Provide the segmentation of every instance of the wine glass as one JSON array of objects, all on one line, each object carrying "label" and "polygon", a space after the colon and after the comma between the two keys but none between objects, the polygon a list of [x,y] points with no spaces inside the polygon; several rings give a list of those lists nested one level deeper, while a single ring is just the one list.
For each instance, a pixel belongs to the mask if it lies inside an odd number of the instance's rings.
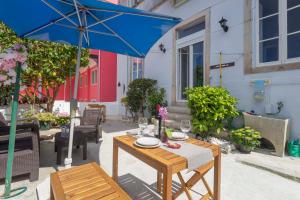
[{"label": "wine glass", "polygon": [[181,120],[180,127],[181,131],[186,134],[191,130],[191,124],[190,120]]},{"label": "wine glass", "polygon": [[145,128],[146,130],[148,123],[148,119],[144,117],[140,117],[138,120],[138,125],[141,130],[141,135],[143,135],[143,132]]}]

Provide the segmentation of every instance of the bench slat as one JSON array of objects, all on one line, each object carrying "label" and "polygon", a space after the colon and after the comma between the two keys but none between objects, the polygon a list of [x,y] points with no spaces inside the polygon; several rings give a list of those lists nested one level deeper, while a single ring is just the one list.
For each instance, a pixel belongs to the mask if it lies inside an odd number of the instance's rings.
[{"label": "bench slat", "polygon": [[57,172],[51,174],[51,200],[131,200],[127,193],[110,177],[106,173],[100,166],[95,163],[90,163],[76,167],[75,167]]}]

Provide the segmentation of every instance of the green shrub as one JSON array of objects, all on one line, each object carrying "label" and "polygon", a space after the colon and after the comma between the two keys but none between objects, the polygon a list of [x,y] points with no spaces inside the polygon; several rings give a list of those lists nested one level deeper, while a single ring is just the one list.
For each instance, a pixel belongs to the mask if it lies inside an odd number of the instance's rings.
[{"label": "green shrub", "polygon": [[238,112],[236,107],[237,99],[231,96],[229,92],[225,88],[215,87],[203,86],[205,87],[198,87],[190,88],[186,90],[188,106],[191,110],[193,128],[193,132],[197,134],[203,134],[207,135],[210,132],[215,132],[219,133],[223,127],[225,121],[230,118],[237,116]]},{"label": "green shrub", "polygon": [[260,145],[261,133],[249,127],[245,127],[245,128],[238,129],[231,132],[230,137],[233,142],[237,145],[241,145],[248,148],[252,149],[259,146]]},{"label": "green shrub", "polygon": [[128,107],[130,111],[135,118],[136,118],[139,113],[141,113],[144,117],[145,111],[147,108],[150,113],[155,112],[155,107],[157,103],[162,103],[164,99],[164,94],[165,94],[164,90],[162,90],[158,91],[157,85],[157,81],[156,80],[141,78],[143,79],[138,79],[134,80],[129,84],[127,93],[127,97]]},{"label": "green shrub", "polygon": [[163,106],[167,106],[167,102],[165,100],[165,89],[163,88],[159,88],[161,89],[157,89],[148,92],[147,101],[147,106],[149,113],[150,111],[151,116],[155,116],[156,114],[156,107],[158,104]]},{"label": "green shrub", "polygon": [[52,113],[48,112],[43,112],[45,113],[39,113],[34,116],[39,122],[49,122],[54,123],[56,118]]},{"label": "green shrub", "polygon": [[68,116],[56,116],[55,120],[55,124],[58,126],[61,126],[66,125],[70,123],[70,117]]}]

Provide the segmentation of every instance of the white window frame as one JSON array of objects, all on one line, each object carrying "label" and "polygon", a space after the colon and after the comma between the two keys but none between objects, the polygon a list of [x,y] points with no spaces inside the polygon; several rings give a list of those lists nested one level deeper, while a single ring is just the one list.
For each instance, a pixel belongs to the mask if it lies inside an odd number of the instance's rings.
[{"label": "white window frame", "polygon": [[[136,79],[139,79],[144,77],[144,59],[141,58],[129,57],[129,61],[130,75],[130,81],[132,81]],[[136,73],[137,71],[136,75],[137,74],[135,78],[133,75],[134,74],[133,71],[133,64],[135,61],[133,60],[137,60],[139,64],[137,64]],[[142,73],[142,75],[143,76],[139,77],[139,72],[140,70],[138,69],[141,69]],[[141,62],[138,61],[140,60]]]},{"label": "white window frame", "polygon": [[97,69],[93,69],[91,72],[91,85],[96,85],[97,83]]},{"label": "white window frame", "polygon": [[[300,57],[287,59],[287,35],[288,37],[287,30],[287,0],[278,0],[279,5],[278,6],[278,21],[279,25],[278,46],[278,61],[274,61],[261,63],[259,59],[260,59],[259,44],[260,43],[259,36],[259,24],[260,20],[259,15],[259,0],[253,0],[254,2],[255,7],[253,16],[255,16],[254,24],[255,46],[255,53],[254,60],[255,58],[256,67],[261,67],[279,65],[293,63],[300,62]],[[266,16],[265,16],[261,18],[266,18],[272,16],[277,15],[277,13],[273,13],[273,14]],[[288,9],[291,10],[300,7],[300,5],[296,6]],[[275,38],[270,38],[262,41],[266,41],[271,40],[278,37],[273,37]],[[300,32],[300,31],[296,31],[298,32],[290,33],[289,35],[295,34]]]},{"label": "white window frame", "polygon": [[174,7],[178,7],[187,2],[189,0],[172,0],[172,3]]},{"label": "white window frame", "polygon": [[[189,78],[190,76],[189,82],[189,86],[193,86],[193,70],[191,70],[193,67],[193,44],[200,42],[203,42],[203,46],[204,52],[205,55],[205,29],[200,31],[192,34],[182,38],[176,40],[176,84],[177,88],[176,101],[179,102],[185,102],[188,100],[181,99],[180,95],[182,91],[181,90],[181,80],[180,73],[181,75],[180,68],[180,56],[178,53],[179,49],[185,47],[189,46],[189,73]],[[203,86],[205,82],[205,68],[203,65]],[[203,63],[205,63],[205,56],[204,54],[203,56]]]}]

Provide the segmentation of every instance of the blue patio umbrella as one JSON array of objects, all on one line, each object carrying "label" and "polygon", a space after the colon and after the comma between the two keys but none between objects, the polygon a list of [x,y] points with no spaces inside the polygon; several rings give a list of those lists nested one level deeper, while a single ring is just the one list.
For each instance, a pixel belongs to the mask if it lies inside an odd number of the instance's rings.
[{"label": "blue patio umbrella", "polygon": [[[169,30],[181,21],[180,19],[163,15],[156,14],[136,9],[121,6],[97,0],[28,0],[24,1],[12,0],[1,2],[0,11],[0,20],[14,30],[19,37],[25,37],[40,40],[45,40],[70,44],[78,46],[77,60],[73,98],[71,105],[71,116],[73,116],[76,105],[81,51],[82,47],[94,49],[98,49],[128,55],[135,57],[144,57],[156,41]],[[5,191],[4,196],[9,197],[13,158],[15,137],[15,119],[18,106],[17,101],[18,89],[15,93],[12,111],[12,123],[10,133],[10,139],[8,161],[6,172]],[[68,157],[65,161],[65,166],[70,167],[72,162],[72,150],[74,123],[73,118],[71,118],[70,139],[69,144]]]}]

